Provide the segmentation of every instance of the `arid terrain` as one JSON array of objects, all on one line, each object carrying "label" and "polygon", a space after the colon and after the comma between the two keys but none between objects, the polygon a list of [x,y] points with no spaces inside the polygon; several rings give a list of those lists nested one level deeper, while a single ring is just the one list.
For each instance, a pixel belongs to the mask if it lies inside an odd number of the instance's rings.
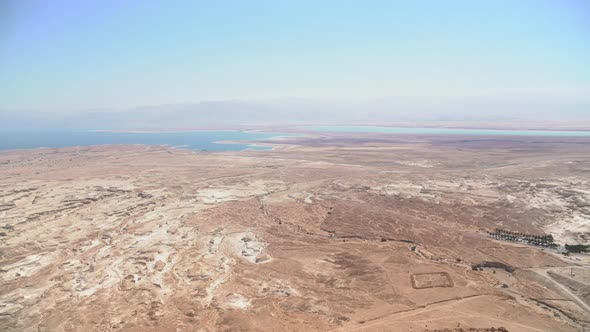
[{"label": "arid terrain", "polygon": [[158,146],[105,146],[0,152],[0,331],[583,331],[590,330],[590,258],[583,254],[562,255],[558,251],[489,238],[487,232],[499,229],[536,235],[552,234],[558,244],[590,244],[590,138],[447,137],[319,134],[263,143],[275,146],[275,150],[210,153]]}]

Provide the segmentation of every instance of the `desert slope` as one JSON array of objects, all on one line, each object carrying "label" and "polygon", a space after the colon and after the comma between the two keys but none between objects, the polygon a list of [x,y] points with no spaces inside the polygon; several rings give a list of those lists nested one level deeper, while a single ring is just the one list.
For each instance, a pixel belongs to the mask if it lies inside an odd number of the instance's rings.
[{"label": "desert slope", "polygon": [[[503,328],[509,331],[578,331],[590,327],[588,261],[585,256],[565,257],[536,247],[490,239],[485,232],[498,227],[533,234],[552,233],[560,243],[588,242],[590,142],[569,139],[523,141],[463,140],[439,138],[325,137],[321,139],[274,142],[276,150],[233,153],[200,153],[163,147],[120,146],[0,152],[0,329],[8,331],[207,331],[219,330],[336,331],[450,331],[467,328],[486,330]],[[511,267],[472,269],[472,265],[493,261]]]}]

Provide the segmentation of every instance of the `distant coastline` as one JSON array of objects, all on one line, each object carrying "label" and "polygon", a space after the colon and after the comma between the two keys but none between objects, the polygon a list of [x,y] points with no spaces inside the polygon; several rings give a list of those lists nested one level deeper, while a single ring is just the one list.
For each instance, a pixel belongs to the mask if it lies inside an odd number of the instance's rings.
[{"label": "distant coastline", "polygon": [[318,132],[380,133],[385,134],[405,134],[428,135],[463,135],[486,136],[552,136],[575,137],[590,137],[590,131],[570,130],[549,130],[527,129],[491,129],[469,128],[412,127],[367,126],[308,126],[300,127],[303,129]]}]

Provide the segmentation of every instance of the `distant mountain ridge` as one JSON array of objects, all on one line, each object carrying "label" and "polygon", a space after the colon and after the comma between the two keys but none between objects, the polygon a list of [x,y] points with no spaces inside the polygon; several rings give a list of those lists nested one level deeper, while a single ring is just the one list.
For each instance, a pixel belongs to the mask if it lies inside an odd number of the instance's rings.
[{"label": "distant mountain ridge", "polygon": [[525,98],[505,97],[489,97],[393,97],[362,101],[338,102],[303,99],[286,99],[247,101],[239,100],[209,101],[193,103],[135,107],[130,109],[110,109],[67,112],[0,111],[0,130],[39,129],[118,130],[176,128],[200,128],[245,125],[259,125],[350,124],[381,124],[407,122],[460,122],[471,123],[484,122],[489,123],[498,122],[507,123],[512,122],[525,123],[529,121],[555,121],[580,123],[585,122],[590,125],[590,100],[569,100],[565,98],[558,99],[546,97]]}]

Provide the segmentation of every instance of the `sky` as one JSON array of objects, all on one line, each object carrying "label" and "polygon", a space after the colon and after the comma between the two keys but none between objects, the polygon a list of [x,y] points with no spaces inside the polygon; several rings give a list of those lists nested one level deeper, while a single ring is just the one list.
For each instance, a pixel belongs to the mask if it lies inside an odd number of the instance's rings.
[{"label": "sky", "polygon": [[63,0],[41,1],[0,0],[0,110],[38,110],[67,111],[100,108],[119,108],[212,100],[252,100],[269,98],[366,99],[394,96],[461,96],[534,94],[578,97],[590,94],[590,2],[585,0],[549,0],[347,1],[254,1],[116,1],[112,0],[92,1]]}]

